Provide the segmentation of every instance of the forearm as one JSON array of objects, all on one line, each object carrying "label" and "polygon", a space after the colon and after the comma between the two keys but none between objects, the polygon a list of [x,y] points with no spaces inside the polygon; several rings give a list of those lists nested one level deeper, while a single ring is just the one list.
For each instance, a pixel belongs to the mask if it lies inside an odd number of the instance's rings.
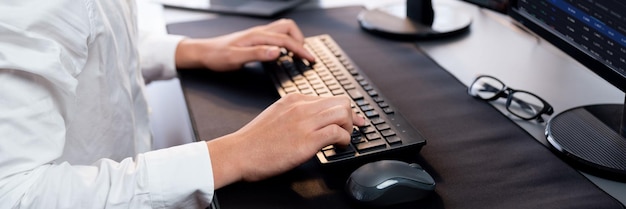
[{"label": "forearm", "polygon": [[209,204],[213,194],[210,163],[205,144],[200,142],[146,153],[138,155],[135,160],[128,158],[118,163],[110,160],[103,159],[90,166],[73,166],[67,163],[43,165],[34,169],[18,173],[0,178],[0,208],[12,208],[16,206],[28,208],[167,208],[171,207],[180,208],[190,207],[203,208]]},{"label": "forearm", "polygon": [[238,181],[242,180],[242,173],[241,168],[243,165],[245,159],[238,159],[246,156],[241,154],[241,151],[236,150],[238,146],[235,138],[232,138],[233,134],[231,134],[207,142],[208,147],[211,159],[211,164],[213,171],[213,175],[215,190]]}]

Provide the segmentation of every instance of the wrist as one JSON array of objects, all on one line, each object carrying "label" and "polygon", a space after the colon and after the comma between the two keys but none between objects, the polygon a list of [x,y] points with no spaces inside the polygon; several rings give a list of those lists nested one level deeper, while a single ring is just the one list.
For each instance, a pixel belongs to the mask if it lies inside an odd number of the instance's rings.
[{"label": "wrist", "polygon": [[200,45],[196,43],[196,41],[192,39],[183,39],[178,43],[175,54],[175,59],[176,67],[179,69],[198,68],[202,66],[200,57],[201,55],[201,50],[199,49]]},{"label": "wrist", "polygon": [[234,141],[226,138],[232,137],[231,134],[206,142],[209,150],[209,154],[211,158],[211,165],[213,170],[213,174],[215,189],[243,180],[243,168],[243,159],[240,159],[241,155],[241,151],[235,149],[238,147]]}]

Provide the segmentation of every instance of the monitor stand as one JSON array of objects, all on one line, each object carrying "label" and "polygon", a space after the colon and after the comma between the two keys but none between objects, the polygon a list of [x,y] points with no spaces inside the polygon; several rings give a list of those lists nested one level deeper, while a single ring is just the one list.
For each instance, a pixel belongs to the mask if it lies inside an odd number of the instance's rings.
[{"label": "monitor stand", "polygon": [[567,110],[553,117],[548,123],[546,129],[546,136],[549,143],[560,156],[578,169],[587,173],[601,177],[621,181],[626,181],[626,128],[625,130],[626,115],[625,106],[620,104],[605,104],[601,105],[594,105],[579,107]]},{"label": "monitor stand", "polygon": [[416,40],[433,39],[453,36],[462,34],[468,31],[471,23],[471,16],[457,11],[444,5],[433,5],[431,0],[407,0],[406,5],[398,4],[394,4],[370,10],[365,10],[358,15],[359,24],[363,30],[391,39],[407,40],[411,41]]}]

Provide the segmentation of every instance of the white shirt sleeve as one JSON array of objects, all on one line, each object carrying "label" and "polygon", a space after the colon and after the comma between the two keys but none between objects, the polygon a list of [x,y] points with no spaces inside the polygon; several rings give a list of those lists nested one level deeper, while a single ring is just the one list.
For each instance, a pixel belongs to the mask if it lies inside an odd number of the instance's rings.
[{"label": "white shirt sleeve", "polygon": [[145,82],[149,83],[156,80],[164,80],[176,77],[175,54],[176,48],[178,44],[185,36],[158,34],[156,34],[140,30],[139,48],[140,54],[140,60],[142,67],[142,72]]},{"label": "white shirt sleeve", "polygon": [[[211,201],[213,189],[212,175],[205,142],[197,142],[161,150],[153,151],[138,155],[135,159],[127,158],[118,163],[104,158],[90,166],[74,166],[65,162],[57,164],[46,164],[33,169],[0,178],[0,208],[206,208]],[[12,169],[20,165],[3,165],[3,169]]]},{"label": "white shirt sleeve", "polygon": [[168,208],[174,206],[177,208],[206,208],[211,201],[214,189],[213,184],[213,176],[211,167],[211,163],[206,142],[196,142],[190,144],[178,146],[146,153],[145,156],[147,171],[151,194],[152,206],[155,208]]},{"label": "white shirt sleeve", "polygon": [[146,83],[157,80],[173,79],[176,75],[175,58],[175,54],[178,43],[186,37],[177,35],[168,35],[165,28],[165,22],[163,19],[163,10],[162,5],[152,2],[144,0],[137,0],[138,10],[139,46],[140,60],[142,67],[142,73]]}]

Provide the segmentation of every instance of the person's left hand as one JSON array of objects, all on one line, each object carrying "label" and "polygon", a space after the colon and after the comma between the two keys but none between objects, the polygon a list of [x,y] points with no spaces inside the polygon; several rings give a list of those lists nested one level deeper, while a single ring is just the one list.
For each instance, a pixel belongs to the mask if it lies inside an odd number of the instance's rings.
[{"label": "person's left hand", "polygon": [[258,26],[238,32],[213,38],[203,39],[184,39],[179,44],[176,51],[176,65],[178,69],[193,68],[207,68],[216,71],[227,71],[240,69],[246,63],[254,61],[269,61],[277,59],[280,54],[280,48],[285,48],[299,56],[310,61],[314,61],[314,57],[303,47],[304,42],[304,38],[302,33],[294,21],[287,19],[281,19],[266,25]]}]

